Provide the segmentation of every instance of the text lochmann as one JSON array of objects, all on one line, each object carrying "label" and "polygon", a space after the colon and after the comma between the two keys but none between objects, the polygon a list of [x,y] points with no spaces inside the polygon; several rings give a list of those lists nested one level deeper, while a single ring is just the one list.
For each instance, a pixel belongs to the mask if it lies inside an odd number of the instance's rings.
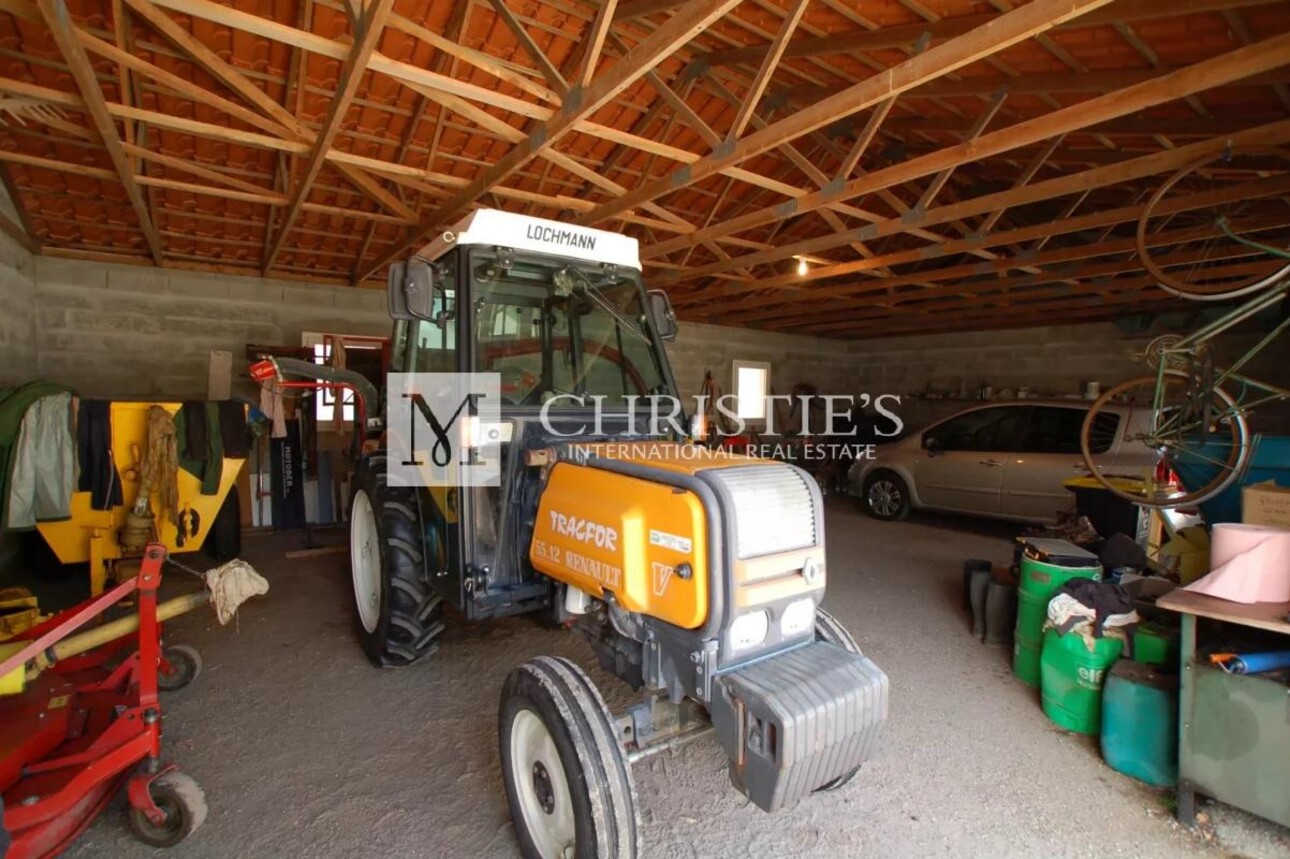
[{"label": "text lochmann", "polygon": [[547,243],[551,243],[591,251],[595,251],[596,237],[591,235],[537,225],[528,225],[526,237],[533,240]]}]

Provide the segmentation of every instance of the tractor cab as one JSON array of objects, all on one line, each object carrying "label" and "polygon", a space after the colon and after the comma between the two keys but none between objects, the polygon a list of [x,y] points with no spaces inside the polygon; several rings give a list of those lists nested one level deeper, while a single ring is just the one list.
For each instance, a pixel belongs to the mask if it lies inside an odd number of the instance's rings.
[{"label": "tractor cab", "polygon": [[[436,553],[440,589],[450,592],[469,618],[488,617],[533,610],[549,599],[549,580],[533,577],[527,559],[538,490],[534,471],[526,467],[525,452],[551,449],[552,443],[650,437],[661,429],[650,404],[665,398],[668,403],[680,403],[662,342],[675,336],[677,323],[665,293],[644,290],[636,240],[628,237],[494,210],[478,210],[389,272],[389,307],[395,320],[391,344],[390,373],[456,373],[497,374],[500,380],[500,425],[491,429],[501,437],[499,487],[429,487],[434,515],[427,536]],[[669,413],[673,420],[661,428],[678,437],[683,423],[680,413]]]}]

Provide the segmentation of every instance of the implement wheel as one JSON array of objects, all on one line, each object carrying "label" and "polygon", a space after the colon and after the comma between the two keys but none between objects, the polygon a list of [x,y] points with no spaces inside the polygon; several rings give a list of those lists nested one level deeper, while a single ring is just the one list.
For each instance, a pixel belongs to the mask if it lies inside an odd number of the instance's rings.
[{"label": "implement wheel", "polygon": [[527,859],[634,859],[638,854],[638,822],[630,767],[604,701],[587,676],[573,663],[563,658],[539,657],[523,664],[509,675],[502,691],[499,714],[499,739],[505,788],[522,854]]},{"label": "implement wheel", "polygon": [[182,772],[170,771],[158,776],[149,786],[150,796],[166,817],[161,823],[152,823],[141,809],[133,808],[129,810],[130,825],[135,836],[148,845],[155,847],[171,847],[181,842],[202,825],[207,815],[207,806],[203,791],[194,779]]},{"label": "implement wheel", "polygon": [[361,459],[356,470],[350,510],[350,542],[351,572],[354,590],[356,630],[368,658],[378,667],[397,667],[412,664],[432,654],[437,648],[437,639],[443,628],[441,598],[430,589],[423,575],[424,531],[418,515],[418,501],[414,489],[387,486],[385,453],[377,453]]},{"label": "implement wheel", "polygon": [[[826,610],[817,607],[816,612],[815,639],[835,645],[850,653],[860,655],[861,651],[856,641],[846,628]],[[849,772],[835,778],[816,788],[814,792],[820,792],[837,790],[852,781],[861,769],[857,767]]]},{"label": "implement wheel", "polygon": [[164,691],[176,691],[184,688],[193,682],[201,673],[203,666],[203,661],[199,651],[189,645],[172,645],[164,648],[163,655],[164,661],[158,671],[158,688]]}]

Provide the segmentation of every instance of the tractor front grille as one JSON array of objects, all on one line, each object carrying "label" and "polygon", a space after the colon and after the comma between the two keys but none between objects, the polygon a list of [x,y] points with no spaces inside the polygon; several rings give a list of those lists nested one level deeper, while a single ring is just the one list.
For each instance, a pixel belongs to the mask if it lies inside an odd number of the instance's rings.
[{"label": "tractor front grille", "polygon": [[740,560],[812,547],[817,544],[819,526],[809,478],[796,468],[780,464],[768,464],[733,467],[716,470],[712,475],[725,489],[733,501],[736,555]]}]

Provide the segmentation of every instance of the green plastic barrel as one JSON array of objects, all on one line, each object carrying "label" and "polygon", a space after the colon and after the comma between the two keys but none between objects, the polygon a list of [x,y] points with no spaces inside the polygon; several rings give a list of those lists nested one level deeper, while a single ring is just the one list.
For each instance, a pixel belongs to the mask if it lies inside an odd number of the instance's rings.
[{"label": "green plastic barrel", "polygon": [[1103,692],[1101,738],[1102,753],[1107,764],[1117,771],[1154,786],[1167,787],[1175,785],[1178,777],[1178,685],[1176,676],[1162,673],[1145,664],[1122,660],[1116,663],[1108,674]]},{"label": "green plastic barrel", "polygon": [[1137,627],[1134,634],[1134,649],[1133,658],[1136,663],[1177,668],[1179,659],[1179,629],[1148,621],[1143,621]]},{"label": "green plastic barrel", "polygon": [[1044,711],[1055,724],[1070,731],[1090,735],[1099,734],[1102,711],[1102,689],[1106,674],[1122,653],[1123,643],[1119,638],[1094,638],[1094,648],[1090,650],[1082,636],[1077,634],[1061,635],[1055,628],[1045,631],[1041,659],[1041,698]]},{"label": "green plastic barrel", "polygon": [[1016,677],[1031,687],[1040,687],[1040,657],[1043,643],[1042,630],[1047,617],[1048,602],[1065,583],[1076,578],[1100,579],[1102,569],[1097,556],[1067,541],[1031,538],[1020,540],[1020,585],[1018,590],[1017,620],[1014,635],[1013,673]]}]

